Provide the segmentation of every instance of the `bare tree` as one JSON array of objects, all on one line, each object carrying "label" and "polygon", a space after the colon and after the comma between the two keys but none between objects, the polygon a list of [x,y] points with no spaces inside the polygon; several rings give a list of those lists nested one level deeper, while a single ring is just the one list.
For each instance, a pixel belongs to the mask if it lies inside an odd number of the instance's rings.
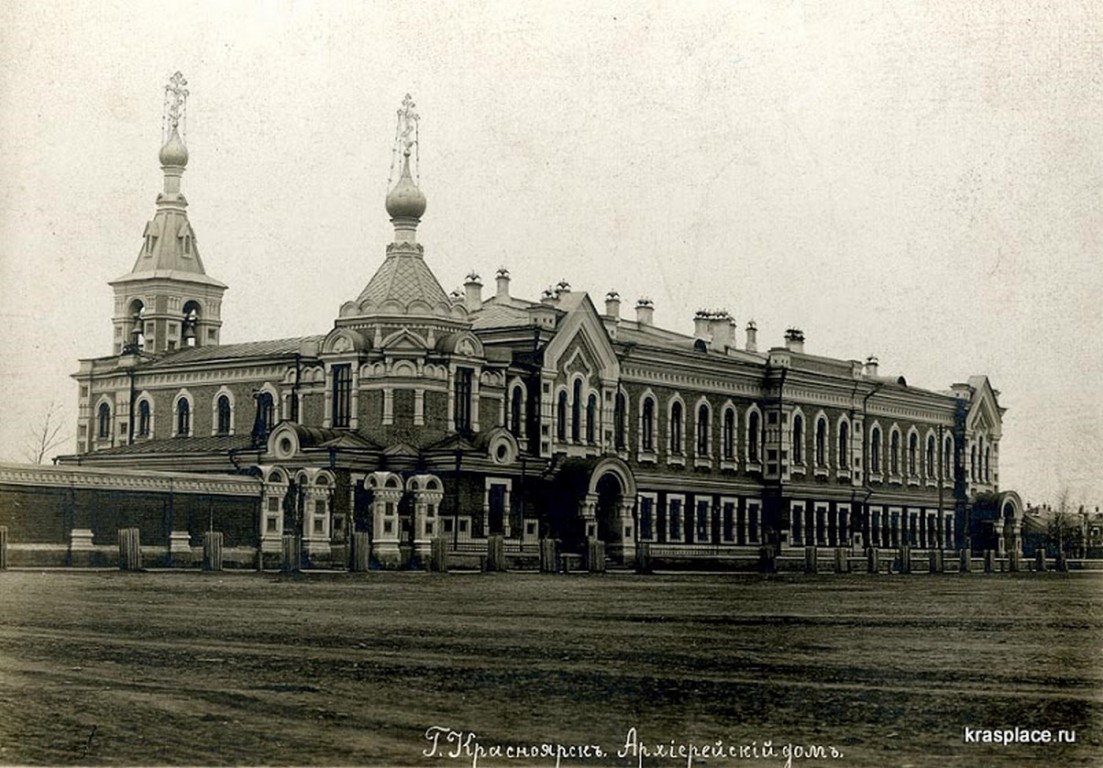
[{"label": "bare tree", "polygon": [[51,402],[37,425],[29,431],[26,446],[24,450],[24,456],[30,463],[41,464],[45,462],[50,452],[68,440],[70,436],[62,432],[65,425],[63,410],[57,402]]},{"label": "bare tree", "polygon": [[1047,524],[1046,535],[1047,542],[1056,551],[1071,555],[1083,546],[1083,532],[1080,518],[1073,509],[1068,488],[1063,488],[1059,494],[1052,516]]}]

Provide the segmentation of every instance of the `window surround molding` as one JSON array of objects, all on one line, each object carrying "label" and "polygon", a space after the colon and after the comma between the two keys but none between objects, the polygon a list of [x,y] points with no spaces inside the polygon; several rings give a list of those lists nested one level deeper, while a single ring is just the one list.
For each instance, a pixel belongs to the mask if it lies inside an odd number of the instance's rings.
[{"label": "window surround molding", "polygon": [[[172,437],[179,437],[177,436],[189,437],[195,434],[195,407],[194,398],[185,387],[177,392],[173,399],[172,414]],[[179,431],[180,421],[180,405],[181,401],[185,401],[188,406],[188,430],[185,434],[181,435]]]},{"label": "window surround molding", "polygon": [[849,417],[845,413],[837,419],[834,445],[836,452],[836,476],[840,479],[848,479],[852,476],[854,434],[853,425]]},{"label": "window surround molding", "polygon": [[[720,427],[721,431],[720,440],[720,468],[735,471],[738,467],[739,426],[738,411],[730,399],[725,401],[721,408],[721,414]],[[727,429],[729,412],[731,416],[730,427],[730,435]],[[727,450],[730,446],[730,455],[727,455]]]},{"label": "window surround molding", "polygon": [[[680,394],[675,393],[667,400],[667,420],[666,431],[667,463],[672,465],[685,466],[685,447],[686,425],[687,420],[685,403]],[[680,406],[681,416],[677,435],[674,434],[674,410],[676,405]]]},{"label": "window surround molding", "polygon": [[889,466],[888,469],[888,478],[890,483],[898,484],[902,484],[903,476],[902,472],[903,452],[903,448],[901,436],[901,431],[898,424],[894,422],[889,430],[888,453]]},{"label": "window surround molding", "polygon": [[[671,543],[682,543],[686,542],[685,519],[686,503],[684,494],[670,494],[668,493],[666,497],[666,513],[665,518],[667,537],[667,541]],[[672,536],[673,526],[673,522],[676,518],[678,537]],[[675,502],[678,502],[679,507],[677,516],[671,513]]]},{"label": "window surround molding", "polygon": [[885,434],[884,429],[877,420],[874,420],[867,431],[868,439],[869,482],[883,482],[885,470]]},{"label": "window surround molding", "polygon": [[[137,397],[135,401],[135,422],[133,432],[135,440],[147,440],[152,439],[155,435],[155,403],[154,399],[148,391],[144,390]],[[144,435],[140,432],[141,422],[141,406],[143,402],[148,404],[149,421],[148,426],[148,434]]]},{"label": "window surround molding", "polygon": [[907,441],[904,451],[905,465],[903,469],[908,485],[918,487],[920,483],[922,463],[922,445],[920,441],[918,429],[913,425],[907,430]]},{"label": "window surround molding", "polygon": [[[789,431],[790,455],[790,473],[795,475],[804,476],[807,464],[807,418],[800,406],[796,406],[790,414]],[[797,433],[798,422],[800,427],[800,434]]]},{"label": "window surround molding", "polygon": [[[658,399],[649,387],[640,395],[637,421],[638,425],[638,461],[643,462],[655,463],[657,459],[657,453],[658,409]],[[651,416],[649,430],[645,430],[645,416],[646,406],[649,400],[651,404]],[[650,443],[650,448],[645,447]]]},{"label": "window surround molding", "polygon": [[[713,445],[713,408],[707,397],[702,395],[694,404],[694,468],[700,468],[711,469],[712,465]],[[702,408],[706,409],[705,430],[705,453],[700,452],[701,437],[699,433],[701,425],[700,413]]]},{"label": "window surround molding", "polygon": [[[745,446],[746,468],[748,472],[761,472],[763,467],[764,437],[764,421],[761,409],[757,404],[752,404],[746,408],[744,421],[743,440]],[[757,417],[757,423],[758,427],[756,444],[752,446],[752,433],[751,435],[752,417]],[[752,456],[752,447],[756,450]]]},{"label": "window surround molding", "polygon": [[[211,436],[217,436],[221,434],[233,436],[235,431],[234,426],[234,418],[236,411],[236,407],[234,394],[223,384],[214,395],[211,402],[211,409],[212,413],[211,424]],[[220,398],[224,396],[228,399],[230,415],[229,418],[229,428],[227,432],[223,433],[219,433],[219,411],[218,406]]]},{"label": "window surround molding", "polygon": [[814,415],[813,461],[815,477],[827,477],[829,473],[831,446],[830,422],[825,412],[821,409]]}]

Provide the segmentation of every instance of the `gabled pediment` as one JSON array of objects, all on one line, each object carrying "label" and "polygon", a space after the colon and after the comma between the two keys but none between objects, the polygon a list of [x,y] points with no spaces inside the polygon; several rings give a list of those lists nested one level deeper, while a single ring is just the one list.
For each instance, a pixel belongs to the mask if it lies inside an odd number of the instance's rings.
[{"label": "gabled pediment", "polygon": [[596,373],[603,380],[614,381],[620,378],[619,363],[604,325],[588,296],[584,294],[583,299],[560,322],[558,331],[544,351],[544,370],[566,371],[575,368],[585,374]]},{"label": "gabled pediment", "polygon": [[971,377],[969,382],[972,392],[968,414],[966,418],[966,428],[972,431],[982,431],[987,432],[994,437],[999,437],[1002,427],[1002,410],[999,406],[995,392],[986,376]]}]

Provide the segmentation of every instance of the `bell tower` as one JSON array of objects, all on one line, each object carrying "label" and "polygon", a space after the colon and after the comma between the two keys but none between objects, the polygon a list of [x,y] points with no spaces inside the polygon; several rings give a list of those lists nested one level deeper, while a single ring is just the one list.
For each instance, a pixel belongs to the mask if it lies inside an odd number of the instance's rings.
[{"label": "bell tower", "polygon": [[177,71],[165,87],[162,146],[159,157],[164,176],[164,190],[157,196],[155,215],[146,225],[137,261],[129,273],[110,282],[115,294],[113,355],[134,353],[167,354],[188,347],[218,345],[221,325],[221,300],[227,286],[206,274],[200,255],[195,234],[186,215],[187,201],[181,190],[181,179],[189,158],[182,133],[186,131],[187,80]]}]

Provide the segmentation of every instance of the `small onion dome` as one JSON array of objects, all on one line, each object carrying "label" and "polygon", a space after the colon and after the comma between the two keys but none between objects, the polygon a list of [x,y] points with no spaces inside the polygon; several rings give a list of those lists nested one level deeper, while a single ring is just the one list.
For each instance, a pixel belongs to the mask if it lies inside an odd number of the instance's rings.
[{"label": "small onion dome", "polygon": [[395,186],[388,194],[386,198],[386,211],[392,218],[419,219],[425,213],[427,202],[425,196],[414,182],[410,174],[409,161],[409,153],[405,155],[403,170],[399,180]]},{"label": "small onion dome", "polygon": [[174,128],[168,140],[160,150],[159,157],[160,161],[163,166],[178,166],[183,167],[187,165],[188,159],[188,152],[176,129]]}]

